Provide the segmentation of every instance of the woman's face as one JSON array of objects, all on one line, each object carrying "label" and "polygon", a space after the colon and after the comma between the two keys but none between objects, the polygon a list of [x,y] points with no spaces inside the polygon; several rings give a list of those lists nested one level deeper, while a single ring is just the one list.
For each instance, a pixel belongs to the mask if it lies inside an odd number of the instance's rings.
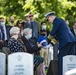
[{"label": "woman's face", "polygon": [[19,25],[17,26],[21,28],[22,26],[22,22],[20,22],[17,24]]},{"label": "woman's face", "polygon": [[74,23],[74,26],[76,26],[76,23]]},{"label": "woman's face", "polygon": [[27,37],[29,40],[32,36],[32,32],[30,30],[27,35]]},{"label": "woman's face", "polygon": [[29,30],[28,35],[32,35],[32,32],[30,31]]}]

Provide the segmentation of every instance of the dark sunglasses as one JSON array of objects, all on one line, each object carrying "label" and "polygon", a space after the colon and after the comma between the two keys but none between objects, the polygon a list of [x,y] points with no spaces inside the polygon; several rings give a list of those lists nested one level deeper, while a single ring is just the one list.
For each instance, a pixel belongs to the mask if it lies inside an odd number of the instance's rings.
[{"label": "dark sunglasses", "polygon": [[31,17],[33,17],[33,15],[28,16]]},{"label": "dark sunglasses", "polygon": [[19,23],[17,24],[21,24],[23,23]]}]

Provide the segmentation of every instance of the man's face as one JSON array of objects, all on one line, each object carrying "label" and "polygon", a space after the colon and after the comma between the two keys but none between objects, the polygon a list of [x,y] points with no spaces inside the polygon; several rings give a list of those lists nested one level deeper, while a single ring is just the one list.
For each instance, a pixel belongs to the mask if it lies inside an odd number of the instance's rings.
[{"label": "man's face", "polygon": [[14,16],[10,17],[10,22],[13,23],[14,23],[14,17],[12,17]]},{"label": "man's face", "polygon": [[46,25],[46,23],[41,24],[44,25]]},{"label": "man's face", "polygon": [[76,23],[74,23],[74,26],[76,26]]},{"label": "man's face", "polygon": [[48,22],[53,23],[53,19],[52,16],[50,16],[47,18]]},{"label": "man's face", "polygon": [[29,16],[26,16],[25,19],[26,21],[30,21],[30,20]]},{"label": "man's face", "polygon": [[4,18],[1,18],[0,20],[1,26],[4,26],[5,25],[5,21]]},{"label": "man's face", "polygon": [[1,20],[0,18],[0,22],[4,22],[6,21],[2,18]]},{"label": "man's face", "polygon": [[33,20],[34,19],[34,15],[32,14],[29,15],[30,20]]}]

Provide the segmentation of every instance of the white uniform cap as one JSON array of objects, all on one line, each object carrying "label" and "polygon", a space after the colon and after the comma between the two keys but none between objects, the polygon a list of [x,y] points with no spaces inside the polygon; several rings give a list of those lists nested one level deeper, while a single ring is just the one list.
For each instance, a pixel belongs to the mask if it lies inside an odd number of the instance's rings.
[{"label": "white uniform cap", "polygon": [[53,12],[46,13],[44,16],[46,17],[44,18],[47,18],[52,15],[56,15],[55,14],[54,10]]}]

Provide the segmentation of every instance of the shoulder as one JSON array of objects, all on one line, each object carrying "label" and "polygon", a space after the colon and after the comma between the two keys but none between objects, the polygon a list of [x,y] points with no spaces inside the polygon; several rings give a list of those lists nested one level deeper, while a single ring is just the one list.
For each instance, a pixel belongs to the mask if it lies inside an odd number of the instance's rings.
[{"label": "shoulder", "polygon": [[39,39],[39,41],[44,39],[44,36],[40,35],[42,36],[39,36],[38,41]]},{"label": "shoulder", "polygon": [[27,40],[23,35],[21,38],[23,42],[26,42]]},{"label": "shoulder", "polygon": [[9,25],[10,26],[6,26],[6,29],[11,29],[13,27]]},{"label": "shoulder", "polygon": [[39,38],[43,38],[42,34],[41,36],[40,34]]},{"label": "shoulder", "polygon": [[13,38],[10,38],[8,42],[8,47],[11,47],[12,45],[12,47],[16,45],[17,42],[18,41]]},{"label": "shoulder", "polygon": [[59,24],[64,22],[65,21],[61,18],[56,17],[53,22],[53,24]]},{"label": "shoulder", "polygon": [[17,40],[13,38],[10,38],[8,42],[9,43],[15,43]]},{"label": "shoulder", "polygon": [[39,24],[39,22],[34,20],[34,23]]},{"label": "shoulder", "polygon": [[21,39],[27,39],[23,36],[21,36]]}]

